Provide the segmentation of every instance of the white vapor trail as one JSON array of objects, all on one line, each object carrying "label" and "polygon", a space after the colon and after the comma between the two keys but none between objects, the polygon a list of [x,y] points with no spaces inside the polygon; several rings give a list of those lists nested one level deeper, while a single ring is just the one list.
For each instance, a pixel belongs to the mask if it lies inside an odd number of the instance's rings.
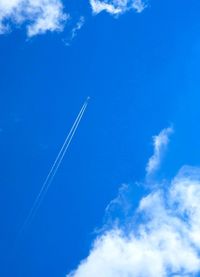
[{"label": "white vapor trail", "polygon": [[35,200],[25,221],[21,229],[21,233],[29,224],[36,214],[44,198],[47,193],[52,182],[67,151],[69,147],[77,129],[84,114],[87,107],[89,98],[87,98],[84,103],[71,128],[59,152],[47,176]]}]

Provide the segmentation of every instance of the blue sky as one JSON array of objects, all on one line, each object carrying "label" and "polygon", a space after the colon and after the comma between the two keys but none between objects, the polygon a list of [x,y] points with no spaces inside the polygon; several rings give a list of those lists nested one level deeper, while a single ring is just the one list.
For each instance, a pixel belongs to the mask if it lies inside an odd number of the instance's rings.
[{"label": "blue sky", "polygon": [[[101,248],[111,255],[115,250],[106,247],[109,240],[118,249],[119,238],[123,247],[127,235],[111,232],[116,229],[121,232],[127,229],[128,237],[135,236],[138,248],[133,240],[128,240],[131,253],[142,253],[149,263],[144,265],[129,258],[134,268],[139,270],[127,272],[128,265],[115,268],[119,261],[105,258],[105,272],[100,273],[102,277],[125,276],[165,276],[165,267],[161,271],[141,272],[141,268],[150,268],[151,261],[142,251],[144,245],[152,250],[152,257],[159,263],[172,270],[166,276],[198,276],[199,267],[199,245],[196,232],[192,238],[187,235],[200,227],[191,215],[197,218],[199,209],[198,198],[200,188],[199,179],[200,152],[199,101],[200,36],[199,1],[166,1],[150,0],[144,3],[137,1],[56,1],[52,0],[40,1],[36,4],[32,1],[14,0],[10,2],[0,0],[0,49],[1,53],[0,82],[0,162],[1,166],[0,183],[0,216],[1,220],[0,237],[0,276],[46,276],[51,277],[65,276],[75,269],[74,277],[89,277],[94,275],[90,269],[94,267],[97,273],[99,269],[93,254],[97,253],[98,261],[103,256]],[[89,94],[91,99],[83,119],[66,156],[34,220],[14,247],[17,235],[68,132],[82,104]],[[198,253],[190,258],[191,264],[187,264],[184,258],[174,264],[165,258],[157,261],[154,244],[146,245],[138,230],[144,225],[144,229],[156,222],[162,222],[161,226],[170,226],[171,230],[176,230],[182,240],[196,246],[191,249],[178,247],[177,257],[180,253]],[[146,172],[148,162],[156,154],[155,135],[164,134],[167,128],[173,129],[173,134],[166,133],[167,142],[158,149],[159,162],[154,174]],[[180,235],[171,218],[166,219],[166,214],[173,214],[186,233]],[[171,235],[154,228],[156,239],[172,240]],[[157,208],[151,215],[151,219],[145,216],[145,211],[153,206]],[[129,193],[119,190],[122,184],[127,184]],[[159,214],[160,206],[165,212],[160,220]],[[166,247],[166,253],[173,254],[173,248]],[[81,261],[87,257],[83,269],[79,267]],[[99,237],[99,246],[92,246]],[[166,197],[158,192],[167,190]],[[179,170],[186,165],[192,166],[189,168]],[[186,227],[187,223],[191,228],[190,233]],[[150,201],[144,200],[148,194]],[[127,203],[129,208],[127,212],[125,208]],[[183,185],[187,183],[188,191]],[[184,203],[183,198],[190,199]],[[97,233],[96,229],[105,231]],[[110,221],[107,227],[105,220]],[[181,207],[178,211],[176,203]],[[103,238],[106,233],[108,240]],[[116,217],[119,223],[116,227]],[[139,218],[133,223],[135,217]]]}]

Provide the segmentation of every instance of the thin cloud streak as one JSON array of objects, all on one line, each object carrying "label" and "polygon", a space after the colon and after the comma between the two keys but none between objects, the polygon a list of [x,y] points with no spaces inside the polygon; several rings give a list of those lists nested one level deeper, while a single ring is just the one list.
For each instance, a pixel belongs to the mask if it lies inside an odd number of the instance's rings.
[{"label": "thin cloud streak", "polygon": [[71,43],[77,35],[77,34],[83,26],[85,24],[85,20],[84,16],[80,16],[79,20],[77,22],[73,28],[72,28],[70,36],[68,39],[63,39],[63,43],[64,42],[66,46],[70,46],[71,44]]},{"label": "thin cloud streak", "polygon": [[173,128],[171,127],[164,129],[157,135],[153,137],[153,142],[154,152],[152,156],[150,158],[147,164],[146,169],[147,176],[151,175],[156,172],[155,171],[159,169],[161,163],[162,157],[168,145],[169,141],[169,137],[173,132]]},{"label": "thin cloud streak", "polygon": [[85,19],[82,15],[79,19],[79,20],[76,24],[74,28],[72,30],[72,39],[71,37],[72,41],[77,35],[77,32],[82,28],[85,22]]}]

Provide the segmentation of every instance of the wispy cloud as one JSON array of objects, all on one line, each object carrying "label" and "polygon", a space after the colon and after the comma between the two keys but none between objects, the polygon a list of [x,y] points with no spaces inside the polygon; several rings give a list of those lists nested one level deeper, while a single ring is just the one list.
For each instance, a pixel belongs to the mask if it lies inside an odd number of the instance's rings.
[{"label": "wispy cloud", "polygon": [[63,39],[63,43],[64,42],[66,46],[70,46],[72,41],[77,35],[78,31],[82,28],[85,23],[85,19],[84,16],[80,16],[79,20],[77,22],[73,28],[72,28],[70,36],[68,39]]},{"label": "wispy cloud", "polygon": [[148,176],[154,173],[159,167],[165,150],[169,142],[169,137],[172,132],[173,132],[173,128],[171,127],[164,129],[157,135],[153,137],[153,141],[154,151],[153,155],[151,156],[147,164],[146,169],[147,176]]},{"label": "wispy cloud", "polygon": [[72,40],[76,37],[77,33],[83,26],[85,22],[85,18],[82,16],[81,16],[75,26],[72,30]]},{"label": "wispy cloud", "polygon": [[118,15],[126,12],[129,10],[134,10],[139,13],[143,11],[146,6],[146,4],[142,1],[144,0],[90,0],[91,7],[94,14],[97,14],[103,11],[105,11],[113,15]]},{"label": "wispy cloud", "polygon": [[[168,182],[167,186],[154,187],[154,190],[142,198],[138,206],[132,214],[132,217],[127,216],[125,220],[118,224],[113,219],[113,224],[109,224],[109,228],[106,229],[97,237],[92,246],[88,257],[82,261],[75,270],[67,275],[67,277],[91,277],[95,276],[110,277],[128,277],[132,276],[137,277],[158,277],[174,276],[178,277],[199,276],[200,270],[200,187],[200,168],[184,166],[172,180]],[[107,209],[111,208],[111,212],[115,205],[130,210],[129,206],[133,205],[129,197],[127,199],[127,186],[123,186],[119,192],[119,196],[111,202]],[[164,130],[156,137],[154,137],[154,145],[160,149],[160,146],[167,145],[169,135],[173,130],[169,128]]]},{"label": "wispy cloud", "polygon": [[30,37],[40,34],[46,33],[47,31],[51,31],[51,32],[55,31],[59,32],[63,30],[65,22],[69,18],[68,14],[64,13],[64,8],[61,0],[2,0],[0,2],[0,34],[4,34],[11,31],[13,25],[18,26],[25,24],[27,29],[27,35]]}]

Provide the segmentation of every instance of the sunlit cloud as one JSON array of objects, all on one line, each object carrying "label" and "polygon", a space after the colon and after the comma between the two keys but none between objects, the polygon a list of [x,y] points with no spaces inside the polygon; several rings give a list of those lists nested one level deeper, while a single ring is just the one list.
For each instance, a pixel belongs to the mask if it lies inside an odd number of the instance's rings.
[{"label": "sunlit cloud", "polygon": [[14,26],[19,28],[23,23],[26,27],[28,36],[31,37],[39,34],[43,34],[47,32],[47,31],[54,32],[54,31],[59,32],[63,30],[65,23],[70,16],[64,12],[64,8],[61,0],[1,0],[0,2],[0,34],[4,34],[10,32]]},{"label": "sunlit cloud", "polygon": [[[14,28],[18,28],[25,27],[27,32],[27,36],[31,37],[48,32],[63,32],[66,23],[70,17],[69,13],[64,12],[66,8],[62,0],[0,0],[0,34],[6,34],[11,32]],[[126,12],[132,10],[139,13],[143,11],[146,5],[142,0],[89,0],[90,5],[92,9],[92,14],[97,14],[103,11],[105,11],[113,15],[118,15]],[[71,41],[75,37],[84,24],[85,20],[85,16],[80,16],[80,18],[76,25],[71,32]]]},{"label": "sunlit cloud", "polygon": [[150,158],[148,162],[146,167],[146,171],[147,175],[150,175],[154,173],[160,166],[160,165],[162,158],[163,155],[169,142],[169,137],[171,133],[172,135],[173,130],[170,126],[169,128],[164,129],[157,135],[153,137],[153,142],[154,152],[152,156]]},{"label": "sunlit cloud", "polygon": [[138,208],[133,216],[141,219],[139,223],[135,221],[132,225],[132,231],[125,232],[121,227],[116,227],[107,231],[98,237],[95,241],[88,257],[82,261],[76,270],[66,275],[69,277],[94,277],[98,271],[98,276],[107,277],[127,277],[131,276],[138,277],[144,276],[147,277],[178,276],[196,276],[200,269],[200,231],[200,169],[196,168],[184,167],[174,179],[170,182],[168,190],[164,192],[162,189],[155,191],[142,199]]},{"label": "sunlit cloud", "polygon": [[113,15],[118,15],[126,12],[130,10],[134,10],[139,13],[143,11],[146,6],[146,4],[141,0],[90,0],[91,7],[94,14],[97,14],[103,11],[105,11]]},{"label": "sunlit cloud", "polygon": [[[109,224],[109,228],[105,228],[96,238],[90,250],[88,257],[81,261],[77,268],[66,276],[69,277],[91,277],[95,276],[110,277],[159,277],[174,276],[178,277],[183,276],[197,276],[200,271],[200,172],[200,168],[183,166],[173,179],[164,184],[160,183],[160,186],[152,186],[153,190],[141,199],[137,208],[132,209],[132,217],[127,216],[122,223],[118,224],[113,219],[113,224]],[[117,198],[108,205],[107,209],[121,205],[123,209],[131,210],[129,206],[133,206],[134,199],[126,198],[127,185],[123,185]],[[172,130],[170,127],[162,131],[158,136],[154,137],[154,145],[158,148],[168,145],[168,137]]]}]

